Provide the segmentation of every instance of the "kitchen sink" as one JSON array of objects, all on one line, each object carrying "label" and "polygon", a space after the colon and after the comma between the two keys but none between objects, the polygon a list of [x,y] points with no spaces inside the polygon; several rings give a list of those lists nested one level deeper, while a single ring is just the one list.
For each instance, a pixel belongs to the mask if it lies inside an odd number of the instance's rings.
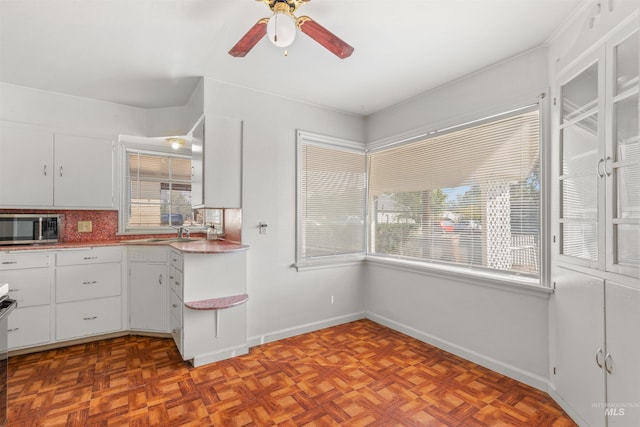
[{"label": "kitchen sink", "polygon": [[189,242],[203,240],[205,239],[201,238],[191,238],[169,237],[162,238],[155,238],[141,239],[131,240],[127,242],[134,243],[164,243],[185,242]]}]

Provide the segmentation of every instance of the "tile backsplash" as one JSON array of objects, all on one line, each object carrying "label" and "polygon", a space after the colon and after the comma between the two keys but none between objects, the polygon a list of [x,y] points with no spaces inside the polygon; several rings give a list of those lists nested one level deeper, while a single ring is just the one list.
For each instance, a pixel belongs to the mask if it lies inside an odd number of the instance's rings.
[{"label": "tile backsplash", "polygon": [[[123,240],[134,237],[129,235],[118,235],[118,211],[106,210],[47,210],[3,209],[0,213],[5,213],[54,214],[61,215],[60,234],[59,242],[64,243]],[[241,209],[225,209],[224,211],[226,240],[241,242],[241,232],[242,220]],[[91,232],[78,232],[78,222],[91,222]],[[142,237],[147,235],[137,235],[136,237]]]}]

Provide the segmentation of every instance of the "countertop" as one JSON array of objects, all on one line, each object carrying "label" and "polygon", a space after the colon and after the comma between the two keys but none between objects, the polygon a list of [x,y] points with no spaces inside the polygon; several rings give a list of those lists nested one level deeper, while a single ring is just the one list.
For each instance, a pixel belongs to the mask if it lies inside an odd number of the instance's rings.
[{"label": "countertop", "polygon": [[0,252],[19,251],[52,250],[79,248],[85,248],[107,246],[127,246],[134,245],[157,246],[170,246],[184,253],[200,253],[205,254],[226,253],[247,250],[249,246],[234,242],[222,240],[192,239],[188,241],[178,241],[170,239],[162,240],[145,238],[141,239],[132,238],[128,239],[101,241],[65,242],[51,244],[33,245],[14,245],[0,246]]}]

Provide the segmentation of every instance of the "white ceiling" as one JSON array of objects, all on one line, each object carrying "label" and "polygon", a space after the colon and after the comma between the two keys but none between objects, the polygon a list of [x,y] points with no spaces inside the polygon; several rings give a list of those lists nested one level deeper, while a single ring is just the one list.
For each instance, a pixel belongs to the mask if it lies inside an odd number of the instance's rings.
[{"label": "white ceiling", "polygon": [[509,57],[544,44],[553,31],[585,0],[313,0],[299,9],[297,15],[308,15],[353,46],[356,50],[350,58],[340,60],[301,32],[286,56],[265,38],[244,58],[233,58],[226,53],[258,19],[270,15],[268,7],[254,0],[0,0],[0,81],[9,83],[146,108],[184,105],[200,76],[362,115],[367,115]]}]

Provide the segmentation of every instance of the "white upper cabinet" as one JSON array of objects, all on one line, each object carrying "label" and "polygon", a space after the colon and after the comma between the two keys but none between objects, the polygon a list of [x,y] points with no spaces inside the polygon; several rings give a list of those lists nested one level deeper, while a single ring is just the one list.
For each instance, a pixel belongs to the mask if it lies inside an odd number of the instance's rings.
[{"label": "white upper cabinet", "polygon": [[560,118],[558,146],[559,162],[557,168],[559,202],[557,208],[559,219],[558,239],[559,261],[638,278],[640,259],[640,142],[638,122],[639,112],[639,32],[637,26],[630,26],[569,71],[559,85]]},{"label": "white upper cabinet", "polygon": [[0,126],[0,206],[24,207],[45,206],[53,206],[53,134],[49,132],[24,128],[5,126]]},{"label": "white upper cabinet", "polygon": [[114,208],[114,181],[113,177],[114,159],[114,146],[111,139],[55,134],[54,202],[56,206],[87,208]]},{"label": "white upper cabinet", "polygon": [[0,128],[0,206],[15,208],[29,207],[33,208],[44,207],[102,209],[111,209],[115,207],[114,187],[114,164],[115,156],[113,143],[110,139],[54,133],[49,131],[3,124]]},{"label": "white upper cabinet", "polygon": [[[242,204],[242,121],[237,119],[219,116],[206,113],[203,124],[204,140],[203,152],[194,152],[194,171],[192,179],[192,205],[196,207],[219,208],[240,208]],[[199,131],[197,125],[193,132]],[[200,160],[202,164],[202,170],[199,165]],[[202,196],[195,191],[202,192]]]}]

